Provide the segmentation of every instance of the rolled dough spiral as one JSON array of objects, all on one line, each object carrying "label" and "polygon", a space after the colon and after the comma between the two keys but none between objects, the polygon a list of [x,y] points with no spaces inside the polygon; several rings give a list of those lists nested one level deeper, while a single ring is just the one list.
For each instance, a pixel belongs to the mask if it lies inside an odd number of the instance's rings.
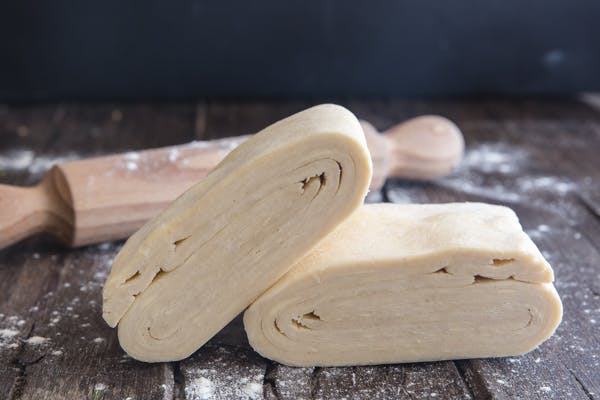
[{"label": "rolled dough spiral", "polygon": [[559,324],[562,316],[562,305],[553,285],[553,271],[534,244],[523,231],[514,212],[506,207],[475,203],[431,205],[407,205],[377,204],[362,207],[325,239],[306,257],[248,308],[244,316],[245,329],[252,347],[264,356],[284,364],[298,366],[335,366],[408,362],[516,355],[530,351],[550,336]]},{"label": "rolled dough spiral", "polygon": [[296,114],[272,125],[252,137],[227,156],[210,175],[187,191],[158,216],[149,222],[130,238],[116,258],[103,292],[103,316],[110,326],[117,326],[120,345],[134,358],[144,361],[167,361],[185,358],[199,348],[286,272],[318,242],[361,205],[367,192],[371,175],[371,162],[362,130],[354,115],[340,106],[321,105]]}]

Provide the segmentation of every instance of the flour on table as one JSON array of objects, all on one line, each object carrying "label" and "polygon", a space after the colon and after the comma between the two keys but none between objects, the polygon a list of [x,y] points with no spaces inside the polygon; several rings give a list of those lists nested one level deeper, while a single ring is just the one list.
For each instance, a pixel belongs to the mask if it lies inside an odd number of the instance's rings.
[{"label": "flour on table", "polygon": [[[37,321],[33,336],[27,339],[27,331],[23,328],[26,324],[26,320],[18,316],[0,316],[0,351],[4,348],[11,348],[22,345],[27,346],[38,346],[43,353],[57,357],[62,355],[64,350],[60,337],[66,333],[61,331],[61,326],[79,326],[83,335],[70,335],[69,343],[76,342],[79,348],[87,347],[92,348],[106,342],[107,338],[99,337],[96,329],[90,329],[97,321],[100,314],[101,292],[113,259],[121,247],[121,243],[105,243],[95,246],[91,246],[79,252],[77,258],[70,258],[65,266],[68,272],[64,276],[65,281],[58,284],[60,294],[57,300],[49,302],[50,308],[41,316],[34,316]],[[40,309],[36,305],[28,310],[32,313],[37,313]],[[52,296],[43,295],[44,298]],[[87,277],[82,281],[83,276]],[[90,270],[91,265],[94,269]]]},{"label": "flour on table", "polygon": [[262,383],[254,382],[250,382],[241,387],[244,394],[248,396],[248,398],[253,400],[262,398],[263,392],[263,387]]},{"label": "flour on table", "polygon": [[576,190],[578,185],[563,177],[532,174],[522,175],[523,171],[531,164],[530,156],[525,149],[503,143],[482,143],[471,147],[466,150],[465,157],[457,170],[447,177],[434,182],[439,185],[446,188],[482,197],[488,200],[515,203],[525,200],[547,203],[544,195],[553,198],[564,196]]},{"label": "flour on table", "polygon": [[108,387],[104,384],[102,383],[98,383],[94,385],[94,391],[97,391],[101,392],[106,391]]},{"label": "flour on table", "polygon": [[0,329],[0,337],[5,338],[11,338],[19,334],[19,332],[18,330],[10,329]]},{"label": "flour on table", "polygon": [[50,339],[44,337],[38,336],[33,336],[23,341],[26,343],[30,345],[41,345],[47,343]]},{"label": "flour on table", "polygon": [[202,348],[200,352],[196,355],[182,362],[180,367],[186,384],[185,391],[187,400],[220,399],[263,399],[263,384],[265,367],[250,350],[230,348],[221,346],[217,347],[208,345]]},{"label": "flour on table", "polygon": [[15,315],[9,316],[2,314],[0,314],[0,351],[4,348],[13,349],[19,347],[20,340],[18,340],[26,334],[21,330],[25,324],[25,320],[24,320],[19,316]]},{"label": "flour on table", "polygon": [[34,158],[34,152],[30,150],[11,150],[0,155],[0,170],[11,171],[15,171],[24,170],[28,168],[32,163]]},{"label": "flour on table", "polygon": [[564,179],[548,176],[534,176],[530,177],[527,176],[517,179],[517,185],[523,192],[544,191],[558,192],[560,194],[564,194],[573,191],[577,188],[577,185]]},{"label": "flour on table", "polygon": [[461,163],[461,168],[472,169],[478,170],[487,173],[497,172],[505,174],[509,174],[518,171],[521,166],[527,162],[528,156],[527,152],[522,149],[502,143],[484,143],[467,149],[464,157]]},{"label": "flour on table", "polygon": [[204,377],[200,377],[192,380],[193,381],[188,382],[185,388],[186,398],[191,399],[195,399],[202,400],[209,399],[213,398],[215,389],[215,384],[210,380]]}]

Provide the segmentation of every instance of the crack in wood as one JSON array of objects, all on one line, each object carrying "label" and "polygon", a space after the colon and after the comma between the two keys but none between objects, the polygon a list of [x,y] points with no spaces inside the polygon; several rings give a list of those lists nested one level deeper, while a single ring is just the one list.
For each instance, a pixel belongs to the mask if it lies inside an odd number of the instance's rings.
[{"label": "crack in wood", "polygon": [[44,354],[32,362],[26,363],[21,360],[21,355],[23,354],[26,340],[30,338],[34,330],[36,323],[35,319],[32,323],[30,328],[25,336],[25,339],[21,341],[19,348],[13,359],[10,361],[10,365],[17,371],[14,381],[8,396],[8,399],[13,400],[19,399],[23,394],[26,384],[26,370],[27,366],[35,364],[44,358]]},{"label": "crack in wood", "polygon": [[472,360],[456,360],[452,362],[457,371],[458,376],[461,378],[472,399],[482,400],[493,399],[494,397],[493,393],[488,388],[485,383],[485,379],[481,374],[477,372],[477,368],[473,364]]},{"label": "crack in wood", "polygon": [[461,367],[459,366],[457,361],[452,361],[452,365],[453,364],[458,376],[467,390],[469,395],[471,399],[475,399],[475,397],[474,392],[465,375],[465,370]]},{"label": "crack in wood", "polygon": [[310,377],[310,399],[314,400],[318,391],[319,387],[318,376],[320,372],[322,369],[322,367],[314,367]]},{"label": "crack in wood", "polygon": [[568,370],[569,372],[573,377],[578,384],[589,400],[594,400],[594,398],[592,394],[586,387],[576,374],[575,374],[573,370],[569,369]]},{"label": "crack in wood", "polygon": [[[584,197],[577,193],[576,198],[578,202],[589,217],[596,221],[600,223],[600,216],[593,205]],[[594,249],[600,253],[600,242],[598,242],[594,234],[589,232],[586,228],[585,224],[578,223],[578,228],[587,240],[594,248]]]},{"label": "crack in wood", "polygon": [[11,363],[11,367],[16,370],[16,374],[10,391],[8,395],[8,400],[15,400],[19,399],[22,395],[25,387],[26,381],[26,365],[22,363],[18,360],[12,360]]},{"label": "crack in wood", "polygon": [[185,400],[185,379],[184,375],[181,370],[180,362],[173,362],[172,364],[174,385],[173,390],[173,400]]},{"label": "crack in wood", "polygon": [[576,197],[581,205],[598,221],[600,222],[600,214],[598,210],[596,209],[595,205],[590,202],[586,197],[581,195],[580,193],[576,193]]},{"label": "crack in wood", "polygon": [[263,379],[263,395],[265,399],[270,398],[267,393],[269,393],[277,399],[281,399],[281,394],[280,394],[276,384],[276,379],[275,372],[277,368],[277,364],[270,360],[266,360],[266,367]]}]

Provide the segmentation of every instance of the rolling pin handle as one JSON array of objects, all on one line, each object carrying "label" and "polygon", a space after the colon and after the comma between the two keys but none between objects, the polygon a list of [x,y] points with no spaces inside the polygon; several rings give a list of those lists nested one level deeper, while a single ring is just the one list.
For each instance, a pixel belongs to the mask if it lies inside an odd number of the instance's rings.
[{"label": "rolling pin handle", "polygon": [[68,241],[70,234],[70,223],[56,211],[56,192],[52,180],[52,174],[48,174],[44,180],[37,185],[29,187],[22,187],[0,184],[0,248],[3,248],[35,234],[44,232],[49,233],[63,241]]}]

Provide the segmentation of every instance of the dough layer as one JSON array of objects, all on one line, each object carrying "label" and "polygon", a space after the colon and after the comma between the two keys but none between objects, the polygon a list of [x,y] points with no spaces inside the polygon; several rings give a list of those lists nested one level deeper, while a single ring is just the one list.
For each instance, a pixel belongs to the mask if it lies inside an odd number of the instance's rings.
[{"label": "dough layer", "polygon": [[287,274],[255,301],[245,312],[244,323],[251,346],[263,356],[287,365],[300,366],[337,366],[410,362],[517,355],[532,350],[554,332],[562,317],[562,304],[552,284],[554,273],[535,245],[523,231],[514,212],[505,207],[476,203],[455,203],[434,205],[409,205],[377,204],[363,206],[320,243]]},{"label": "dough layer", "polygon": [[129,239],[115,260],[103,293],[103,317],[111,327],[117,325],[120,344],[133,358],[144,361],[167,361],[185,358],[199,348],[286,272],[318,242],[361,205],[367,192],[371,175],[371,162],[362,130],[354,115],[340,106],[322,105],[301,112],[276,123],[255,135],[232,152],[203,180],[182,195],[158,216],[145,225]]}]

